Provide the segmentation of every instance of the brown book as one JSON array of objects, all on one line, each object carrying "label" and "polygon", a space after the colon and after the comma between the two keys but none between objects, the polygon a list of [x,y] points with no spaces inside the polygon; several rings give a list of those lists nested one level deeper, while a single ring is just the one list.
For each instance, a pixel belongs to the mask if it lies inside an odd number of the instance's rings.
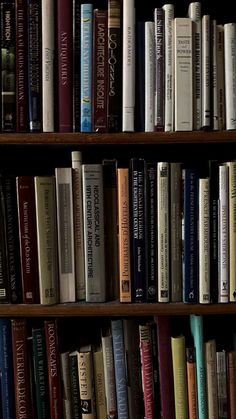
[{"label": "brown book", "polygon": [[31,391],[30,386],[30,378],[29,361],[27,345],[27,328],[26,319],[15,319],[11,320],[12,330],[12,340],[13,362],[14,377],[15,387],[15,397],[16,415],[16,419],[22,419],[23,417],[27,419],[31,419],[33,416]]},{"label": "brown book", "polygon": [[63,419],[62,393],[61,382],[60,365],[60,361],[58,345],[57,320],[48,320],[44,322],[45,330],[46,349],[47,357],[48,375],[49,391],[50,413],[50,419]]},{"label": "brown book", "polygon": [[39,289],[38,266],[37,246],[36,223],[35,197],[34,192],[34,178],[30,176],[18,176],[16,179],[19,227],[20,245],[21,269],[23,296],[23,303],[39,303]]},{"label": "brown book", "polygon": [[236,351],[231,351],[227,353],[227,369],[228,387],[228,391],[229,411],[229,417],[232,418],[236,418],[236,396],[235,398],[236,392]]},{"label": "brown book", "polygon": [[58,128],[59,132],[72,132],[73,128],[73,92],[72,88],[73,74],[73,53],[72,30],[72,0],[58,0],[57,5],[57,41],[58,67]]},{"label": "brown book", "polygon": [[197,391],[196,370],[196,359],[195,348],[193,347],[187,347],[186,350],[186,355],[187,377],[188,398],[188,402],[189,419],[196,419],[198,418],[197,409]]},{"label": "brown book", "polygon": [[93,106],[93,131],[98,132],[107,132],[107,59],[108,55],[107,42],[108,20],[108,16],[107,11],[95,9],[94,12],[93,37]]},{"label": "brown book", "polygon": [[19,132],[24,132],[28,130],[28,100],[27,77],[27,41],[27,2],[24,0],[16,0],[16,130]]}]

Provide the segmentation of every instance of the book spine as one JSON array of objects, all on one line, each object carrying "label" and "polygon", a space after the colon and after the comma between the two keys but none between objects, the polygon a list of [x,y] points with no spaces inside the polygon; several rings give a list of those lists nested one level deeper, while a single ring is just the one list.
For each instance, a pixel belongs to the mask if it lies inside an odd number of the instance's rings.
[{"label": "book spine", "polygon": [[185,341],[185,336],[179,336],[177,337],[172,337],[171,340],[172,355],[173,371],[174,384],[175,402],[175,415],[176,419],[188,419],[188,409],[187,390],[186,367]]},{"label": "book spine", "polygon": [[236,417],[236,401],[234,395],[235,395],[236,387],[236,352],[234,351],[229,351],[227,354],[227,367],[228,387],[227,385],[228,391],[228,398],[229,412],[231,418]]},{"label": "book spine", "polygon": [[173,50],[173,30],[174,8],[174,4],[166,4],[163,6],[164,14],[164,39],[165,47],[164,45],[165,51],[165,73],[164,71],[165,77],[165,126],[164,131],[173,131],[174,127],[174,79],[173,75],[174,73]]},{"label": "book spine", "polygon": [[154,31],[155,47],[156,63],[155,70],[156,68],[155,77],[154,102],[154,110],[155,114],[154,121],[155,131],[164,131],[164,123],[165,125],[164,116],[164,102],[165,98],[164,89],[164,10],[161,8],[154,8],[154,24],[155,28]]},{"label": "book spine", "polygon": [[61,372],[62,392],[63,416],[64,419],[71,419],[72,415],[71,391],[71,382],[70,378],[69,361],[69,353],[67,350],[66,352],[60,353],[60,368]]},{"label": "book spine", "polygon": [[95,388],[96,410],[97,419],[101,419],[106,418],[106,407],[105,386],[104,370],[103,359],[103,355],[102,350],[98,350],[98,351],[93,352],[94,377]]},{"label": "book spine", "polygon": [[73,77],[73,71],[72,32],[72,1],[64,0],[58,0],[57,5],[57,43],[58,65],[58,128],[59,132],[72,132],[73,128],[73,89],[72,85]]},{"label": "book spine", "polygon": [[155,321],[151,320],[150,322],[149,320],[151,339],[152,360],[153,368],[153,373],[154,395],[154,401],[155,417],[161,414],[161,404],[160,399],[161,401],[160,390],[160,381],[159,372],[158,357],[157,336],[157,330],[156,326]]},{"label": "book spine", "polygon": [[16,178],[17,186],[17,194],[18,216],[19,227],[20,247],[21,268],[21,272],[23,292],[23,303],[32,303],[34,304],[39,302],[39,292],[38,269],[38,258],[37,243],[35,202],[34,189],[34,179],[30,176],[20,176]]},{"label": "book spine", "polygon": [[72,173],[72,168],[55,168],[56,178],[56,190],[57,212],[57,221],[58,243],[59,267],[60,302],[75,302],[76,298],[75,281],[75,266],[74,243],[73,209]]},{"label": "book spine", "polygon": [[36,393],[36,399],[37,417],[43,419],[47,419],[49,414],[48,384],[48,376],[47,370],[45,334],[43,328],[38,329],[32,329],[32,336],[33,356],[34,370],[34,374]]},{"label": "book spine", "polygon": [[41,73],[41,22],[41,17],[40,0],[28,0],[28,17],[27,21],[28,25],[28,95],[29,117],[29,128],[30,132],[36,132],[41,131],[42,127],[42,123],[41,94],[42,90]]},{"label": "book spine", "polygon": [[86,302],[104,302],[106,298],[105,258],[104,233],[104,195],[102,164],[87,164],[82,166],[83,201],[84,227],[85,253],[85,272],[86,294]]},{"label": "book spine", "polygon": [[[42,0],[41,4],[42,26],[42,48],[41,52],[42,62],[42,128],[44,132],[54,132],[54,0]],[[67,103],[67,107],[69,107],[69,100]]]},{"label": "book spine", "polygon": [[236,23],[228,23],[224,25],[224,51],[225,73],[225,99],[226,121],[226,130],[236,129],[236,75],[234,70],[236,66],[236,53],[235,49],[236,35]]},{"label": "book spine", "polygon": [[236,250],[236,161],[226,162],[229,169],[229,194],[228,198],[229,212],[229,301],[232,302],[236,301],[236,261],[234,257]]},{"label": "book spine", "polygon": [[58,302],[58,264],[57,235],[56,214],[55,177],[43,177],[37,176],[34,178],[35,190],[36,220],[38,253],[39,279],[40,304],[54,304]]},{"label": "book spine", "polygon": [[71,387],[71,397],[72,411],[72,415],[73,419],[81,419],[80,398],[79,387],[78,366],[78,360],[77,351],[69,353],[69,363]]},{"label": "book spine", "polygon": [[16,3],[16,128],[17,132],[24,132],[28,131],[29,126],[28,121],[28,92],[27,85],[28,81],[27,68],[28,59],[27,42],[27,5],[25,0],[17,0]]},{"label": "book spine", "polygon": [[81,32],[80,28],[81,24],[81,13],[80,0],[73,0],[73,131],[76,132],[80,131],[80,107],[81,93],[80,88],[81,90],[80,81],[80,64],[81,42]]},{"label": "book spine", "polygon": [[141,368],[142,374],[142,383],[144,399],[144,403],[145,419],[154,419],[155,415],[154,392],[153,370],[152,357],[151,340],[150,325],[146,324],[146,325],[139,325],[140,347]]},{"label": "book spine", "polygon": [[121,110],[122,106],[121,93],[121,87],[120,89],[122,79],[121,70],[122,69],[121,62],[121,4],[120,0],[108,0],[108,132],[117,132],[121,131]]},{"label": "book spine", "polygon": [[208,417],[214,419],[218,419],[218,406],[217,385],[216,362],[216,344],[215,340],[210,340],[205,343],[206,363],[206,377],[207,389],[208,411]]},{"label": "book spine", "polygon": [[118,206],[118,236],[119,258],[119,274],[120,296],[120,302],[131,302],[132,297],[131,288],[131,264],[130,241],[130,229],[129,206],[129,170],[125,168],[117,168]]},{"label": "book spine", "polygon": [[46,320],[44,323],[45,333],[46,349],[47,357],[48,379],[49,393],[50,411],[51,419],[62,419],[63,417],[62,401],[61,386],[60,367],[58,347],[58,339],[57,324],[56,320]]},{"label": "book spine", "polygon": [[32,418],[32,405],[30,389],[30,378],[29,363],[27,347],[27,338],[26,319],[12,319],[11,322],[12,338],[13,368],[14,374],[15,396],[15,411],[16,419],[22,419],[22,417],[28,418]]},{"label": "book spine", "polygon": [[72,151],[72,171],[73,193],[73,203],[74,225],[74,235],[75,257],[75,267],[76,289],[76,294],[77,300],[85,300],[85,277],[84,254],[84,245],[83,222],[83,209],[82,176],[82,154],[78,151]]},{"label": "book spine", "polygon": [[229,191],[229,169],[227,165],[220,165],[219,168],[219,234],[218,238],[219,254],[219,274],[218,278],[219,282],[218,285],[218,303],[227,303],[229,300],[229,209],[228,205]]},{"label": "book spine", "polygon": [[[145,50],[146,52],[145,43],[145,22],[138,21],[136,24],[136,49],[135,53],[136,65],[135,67],[136,71],[135,80],[136,78],[135,88],[136,86],[135,95],[135,131],[140,132],[145,131],[145,89],[146,91],[145,82]],[[154,100],[153,102],[153,108],[154,106]],[[153,122],[154,120],[154,114],[153,116]]]},{"label": "book spine", "polygon": [[96,419],[96,413],[95,400],[94,387],[93,366],[92,351],[84,352],[80,351],[78,354],[78,371],[79,377],[80,395],[80,399],[82,415],[82,419]]},{"label": "book spine", "polygon": [[123,3],[123,61],[122,59],[123,67],[123,78],[122,82],[123,92],[122,97],[123,101],[122,106],[122,131],[134,131],[134,118],[135,96],[135,13],[134,0],[124,0]]},{"label": "book spine", "polygon": [[157,239],[158,261],[158,302],[169,302],[169,290],[170,286],[169,281],[169,164],[165,162],[157,162],[157,188],[158,192],[157,203],[157,222],[158,226]]},{"label": "book spine", "polygon": [[11,303],[20,303],[22,300],[22,292],[20,266],[20,258],[19,231],[17,211],[16,181],[15,176],[4,176],[3,179],[3,186],[5,206],[6,222],[6,228],[8,264],[10,287],[10,299]]},{"label": "book spine", "polygon": [[7,239],[6,218],[5,201],[3,189],[3,181],[1,176],[0,179],[0,217],[1,221],[0,230],[0,303],[10,303],[10,288],[9,273],[8,264],[7,243]]},{"label": "book spine", "polygon": [[113,344],[114,363],[115,371],[116,392],[117,402],[118,418],[122,417],[125,419],[129,418],[128,408],[127,385],[127,381],[125,363],[124,339],[123,334],[123,324],[121,319],[116,320],[112,320],[111,323],[112,338]]},{"label": "book spine", "polygon": [[93,14],[93,4],[81,4],[81,121],[80,128],[81,132],[92,132],[92,36]]},{"label": "book spine", "polygon": [[145,235],[145,201],[144,190],[145,168],[144,159],[132,158],[130,164],[130,168],[132,203],[131,211],[132,227],[133,264],[134,292],[134,298],[136,302],[143,302],[146,298],[146,270]]},{"label": "book spine", "polygon": [[218,180],[219,176],[219,162],[216,160],[210,160],[209,163],[210,189],[210,235],[211,239],[210,248],[210,270],[211,274],[210,287],[211,302],[218,302],[218,231],[219,227],[218,222],[218,212],[219,190],[219,184]]},{"label": "book spine", "polygon": [[147,233],[147,301],[152,302],[157,300],[157,262],[156,258],[157,250],[157,221],[156,217],[157,213],[157,164],[154,162],[147,162],[146,167],[146,180],[145,184],[146,204],[146,211]]},{"label": "book spine", "polygon": [[218,101],[219,97],[218,92],[218,76],[217,55],[217,21],[214,19],[212,19],[211,24],[211,31],[210,33],[211,37],[210,42],[211,42],[210,46],[211,50],[211,63],[212,85],[211,94],[212,106],[212,129],[215,130],[219,130],[219,108]]},{"label": "book spine", "polygon": [[116,389],[115,376],[114,359],[113,354],[112,337],[110,334],[106,336],[102,336],[102,348],[103,356],[104,370],[105,388],[107,415],[108,418],[117,419],[117,408]]},{"label": "book spine", "polygon": [[209,177],[204,179],[199,179],[199,303],[210,303],[210,192],[209,188],[210,182]]},{"label": "book spine", "polygon": [[202,18],[202,122],[202,129],[209,129],[211,125],[211,78],[210,63],[211,61],[210,56],[210,52],[211,24],[210,15],[204,15]]},{"label": "book spine", "polygon": [[4,419],[14,419],[15,415],[14,386],[13,368],[12,347],[11,326],[11,322],[9,319],[5,319],[1,318],[0,321],[0,360],[1,382],[0,386],[1,390],[1,411]]},{"label": "book spine", "polygon": [[154,33],[154,22],[145,22],[145,132],[154,132],[154,117],[155,113],[154,104],[154,93],[153,95],[155,84],[155,56]]},{"label": "book spine", "polygon": [[93,39],[93,132],[107,132],[108,129],[107,124],[107,80],[108,42],[108,15],[107,11],[95,9],[94,12]]},{"label": "book spine", "polygon": [[202,74],[202,27],[201,6],[201,2],[192,2],[189,4],[188,15],[192,20],[194,22],[193,26],[194,38],[194,94],[193,98],[194,120],[194,124],[193,126],[194,130],[200,130],[202,126],[201,120],[202,116],[202,112],[201,111],[202,107],[201,98]]},{"label": "book spine", "polygon": [[226,353],[223,349],[222,351],[217,351],[216,354],[216,359],[217,379],[218,401],[218,416],[219,418],[223,418],[228,417],[228,411],[227,390],[227,380],[226,373],[227,375],[226,366]]},{"label": "book spine", "polygon": [[174,51],[175,73],[175,131],[193,131],[193,25],[190,18],[174,18],[174,33],[175,43]]},{"label": "book spine", "polygon": [[188,398],[188,403],[189,419],[198,419],[197,406],[197,391],[196,370],[196,359],[195,348],[193,347],[187,347],[186,350],[186,356],[187,376]]},{"label": "book spine", "polygon": [[225,128],[225,70],[224,47],[224,26],[222,25],[217,25],[217,64],[218,74],[217,72],[218,80],[218,104],[219,110],[218,108],[219,122],[219,130],[224,130]]}]

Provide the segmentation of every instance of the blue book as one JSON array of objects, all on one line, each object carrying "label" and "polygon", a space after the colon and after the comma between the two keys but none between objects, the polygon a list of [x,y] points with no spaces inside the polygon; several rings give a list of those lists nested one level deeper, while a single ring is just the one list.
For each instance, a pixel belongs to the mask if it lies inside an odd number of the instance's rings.
[{"label": "blue book", "polygon": [[5,419],[15,419],[15,406],[14,387],[13,364],[12,350],[11,329],[11,323],[10,319],[5,318],[1,318],[0,321],[0,378],[1,398],[1,402],[2,416],[0,413],[0,417],[2,417]]},{"label": "blue book", "polygon": [[92,41],[93,19],[93,4],[81,4],[81,127],[80,125],[81,132],[92,132]]},{"label": "blue book", "polygon": [[113,347],[114,358],[115,374],[116,390],[117,402],[118,418],[129,419],[128,404],[127,381],[126,372],[126,365],[124,344],[123,329],[123,323],[121,319],[116,320],[112,320],[111,324]]},{"label": "blue book", "polygon": [[200,315],[196,315],[192,314],[190,317],[190,327],[193,338],[196,355],[196,361],[197,383],[197,391],[198,409],[199,419],[208,419],[207,404],[206,378],[205,359],[205,347],[203,335],[203,317]]}]

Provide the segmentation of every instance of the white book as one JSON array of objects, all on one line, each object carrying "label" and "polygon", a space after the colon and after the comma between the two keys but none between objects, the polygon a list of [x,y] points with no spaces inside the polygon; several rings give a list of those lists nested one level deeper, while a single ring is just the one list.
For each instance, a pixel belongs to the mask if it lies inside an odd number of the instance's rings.
[{"label": "white book", "polygon": [[173,54],[173,30],[174,8],[174,4],[163,4],[164,16],[164,41],[165,47],[164,45],[165,51],[165,124],[164,131],[173,131],[174,127],[174,80],[173,73],[174,75]]},{"label": "white book", "polygon": [[122,122],[122,131],[134,131],[134,117],[135,95],[135,15],[134,0],[123,0],[123,78],[122,76],[123,84],[122,82],[123,87]]},{"label": "white book", "polygon": [[226,163],[229,168],[229,302],[236,302],[236,260],[235,256],[236,252],[236,161],[230,161]]},{"label": "white book", "polygon": [[175,46],[174,51],[175,73],[175,131],[193,131],[193,33],[192,20],[189,18],[174,18],[174,42]]},{"label": "white book", "polygon": [[210,128],[211,120],[211,76],[210,65],[211,59],[210,54],[211,24],[210,16],[205,14],[202,18],[202,122],[202,128]]},{"label": "white book", "polygon": [[212,48],[211,55],[211,59],[212,63],[211,67],[212,75],[212,129],[215,130],[219,130],[219,107],[218,102],[219,98],[218,91],[218,64],[217,39],[218,41],[217,32],[217,23],[215,19],[213,19],[211,23],[211,50]]},{"label": "white book", "polygon": [[155,76],[155,54],[154,31],[154,22],[145,22],[145,132],[154,132],[154,90],[155,84],[154,86]]},{"label": "white book", "polygon": [[42,24],[42,127],[44,132],[53,132],[54,130],[54,63],[54,40],[55,36],[54,31],[54,0],[42,0],[41,8]]},{"label": "white book", "polygon": [[81,152],[77,151],[72,151],[72,171],[73,193],[73,202],[74,224],[75,255],[75,266],[76,294],[77,300],[85,300],[85,277],[84,254],[84,245],[83,222],[83,211],[82,176],[82,156]]},{"label": "white book", "polygon": [[58,246],[59,262],[59,275],[60,297],[60,303],[71,302],[76,302],[75,277],[74,245],[73,207],[72,177],[72,168],[68,167],[66,168],[55,168],[56,182],[57,217]]},{"label": "white book", "polygon": [[158,162],[157,165],[157,223],[158,227],[157,236],[158,260],[158,302],[169,302],[170,287],[169,280],[169,163],[165,162]]},{"label": "white book", "polygon": [[83,202],[84,229],[85,259],[85,271],[86,301],[89,302],[104,302],[106,298],[105,259],[104,232],[104,211],[103,176],[103,171],[102,164],[84,164],[82,167]]},{"label": "white book", "polygon": [[205,178],[203,179],[199,179],[199,302],[203,304],[210,303],[210,186],[209,188],[210,182],[209,178]]},{"label": "white book", "polygon": [[227,303],[229,300],[228,296],[229,280],[229,208],[228,201],[229,195],[228,191],[229,181],[229,169],[227,165],[220,165],[219,168],[219,235],[218,240],[219,252],[219,256],[218,295],[218,303]]},{"label": "white book", "polygon": [[226,114],[226,130],[232,130],[236,129],[236,70],[235,72],[236,66],[236,23],[228,23],[224,25],[224,43],[225,65],[225,92]]},{"label": "white book", "polygon": [[194,130],[200,130],[202,126],[201,121],[201,106],[202,108],[201,99],[202,72],[202,56],[201,58],[202,50],[202,25],[201,6],[201,2],[190,2],[188,10],[188,17],[192,18],[193,24],[193,30],[194,38],[193,42],[194,56],[194,75],[193,98],[194,120]]},{"label": "white book", "polygon": [[217,25],[217,75],[218,81],[217,79],[218,93],[218,104],[219,130],[224,130],[225,128],[225,72],[224,49],[224,26],[222,25]]}]

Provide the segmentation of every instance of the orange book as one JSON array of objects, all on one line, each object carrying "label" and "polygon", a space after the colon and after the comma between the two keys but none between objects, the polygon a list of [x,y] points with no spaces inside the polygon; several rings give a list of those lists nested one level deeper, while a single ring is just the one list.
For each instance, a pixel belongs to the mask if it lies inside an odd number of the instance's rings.
[{"label": "orange book", "polygon": [[198,418],[197,405],[197,391],[196,370],[195,347],[187,347],[186,349],[187,371],[187,379],[188,399],[189,419],[196,419]]},{"label": "orange book", "polygon": [[236,418],[236,400],[235,396],[236,392],[236,351],[231,351],[227,353],[227,367],[228,387],[228,397],[230,414],[230,418]]},{"label": "orange book", "polygon": [[129,211],[129,173],[128,168],[117,168],[118,196],[118,237],[119,259],[119,273],[120,295],[120,302],[131,302],[131,270],[130,247],[130,234]]}]

